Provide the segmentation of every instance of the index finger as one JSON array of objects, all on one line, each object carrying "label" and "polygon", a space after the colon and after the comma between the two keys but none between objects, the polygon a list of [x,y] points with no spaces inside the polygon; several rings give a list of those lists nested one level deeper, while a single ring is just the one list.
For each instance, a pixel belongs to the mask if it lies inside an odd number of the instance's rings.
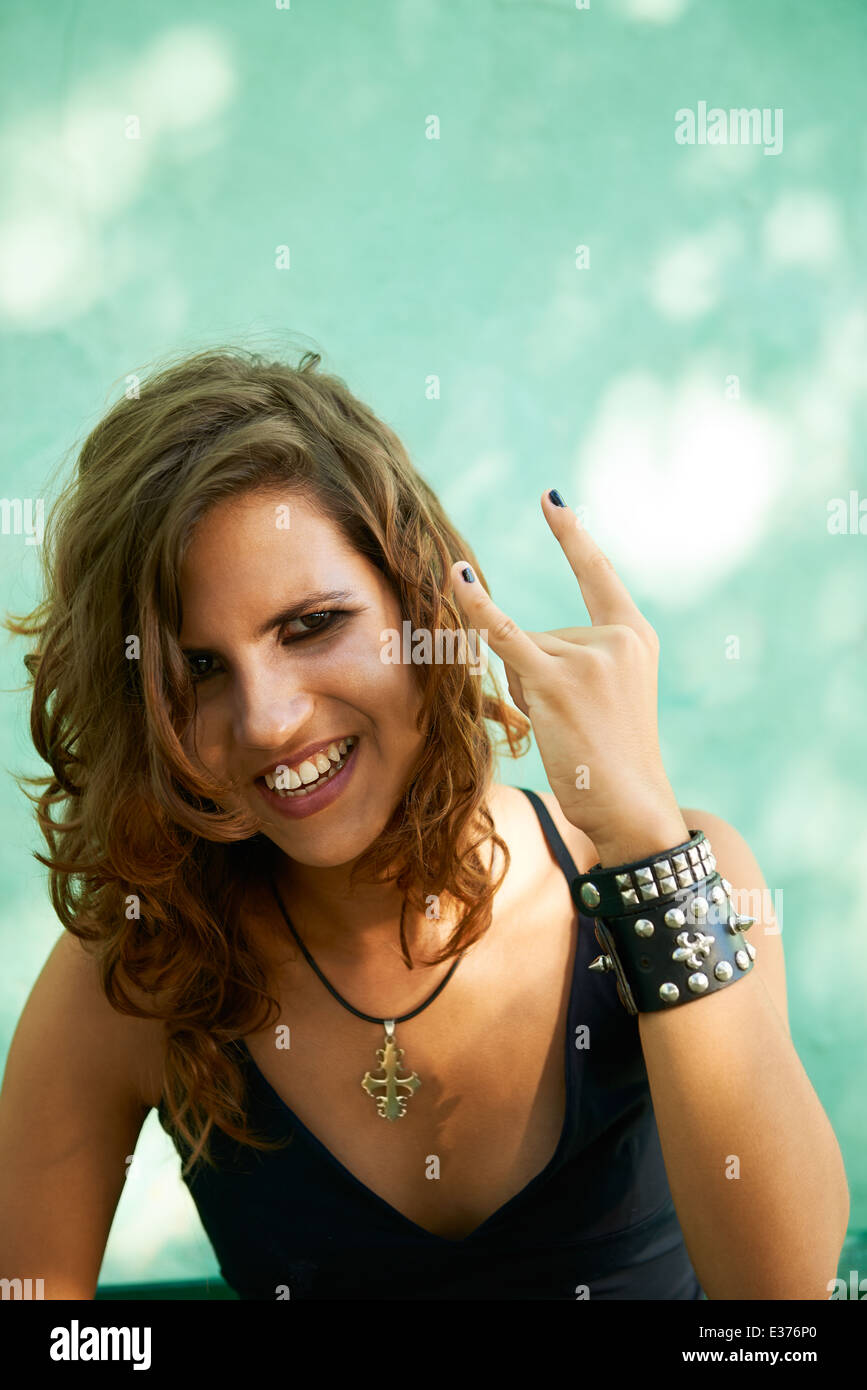
[{"label": "index finger", "polygon": [[[519,677],[531,678],[539,675],[548,659],[531,637],[519,627],[517,623],[495,605],[466,561],[459,560],[452,565],[450,572],[454,591],[463,611],[484,634],[488,644],[503,661],[513,668]],[[466,570],[473,576],[469,581],[463,576]]]},{"label": "index finger", "polygon": [[610,560],[592,538],[574,512],[567,504],[557,505],[548,490],[542,497],[543,509],[548,523],[559,542],[578,581],[592,624],[624,624],[630,626],[645,624],[646,620]]}]

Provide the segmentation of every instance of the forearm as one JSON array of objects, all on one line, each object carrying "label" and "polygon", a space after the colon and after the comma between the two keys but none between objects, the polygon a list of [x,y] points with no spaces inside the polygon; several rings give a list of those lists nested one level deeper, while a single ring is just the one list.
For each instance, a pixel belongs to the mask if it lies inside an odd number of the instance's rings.
[{"label": "forearm", "polygon": [[[848,1221],[849,1197],[842,1157],[833,1130],[759,975],[748,975],[732,986],[686,1006],[638,1015],[639,1031],[669,1184],[690,1259],[709,1299],[828,1299]],[[750,1038],[749,1054],[738,1042]]]},{"label": "forearm", "polygon": [[[686,1005],[638,1014],[638,1027],[669,1184],[690,1259],[709,1299],[827,1299],[829,1280],[834,1279],[849,1217],[849,1194],[842,1157],[836,1137],[761,975],[752,971],[728,987]],[[690,838],[681,814],[666,812],[619,832],[599,850],[603,868],[662,851]]]}]

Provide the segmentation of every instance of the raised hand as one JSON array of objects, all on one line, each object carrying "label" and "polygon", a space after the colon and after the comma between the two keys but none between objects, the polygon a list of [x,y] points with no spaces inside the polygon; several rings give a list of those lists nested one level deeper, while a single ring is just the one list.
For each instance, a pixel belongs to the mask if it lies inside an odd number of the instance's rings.
[{"label": "raised hand", "polygon": [[457,561],[450,570],[456,596],[470,627],[487,630],[488,644],[504,662],[511,697],[531,722],[550,786],[568,820],[587,834],[597,848],[603,864],[624,862],[632,852],[639,854],[685,841],[689,836],[662,763],[657,724],[658,636],[637,606],[612,565],[567,504],[557,505],[546,492],[542,498],[543,512],[574,573],[593,625],[526,633],[494,604],[477,579],[469,583],[462,575],[467,562]]}]

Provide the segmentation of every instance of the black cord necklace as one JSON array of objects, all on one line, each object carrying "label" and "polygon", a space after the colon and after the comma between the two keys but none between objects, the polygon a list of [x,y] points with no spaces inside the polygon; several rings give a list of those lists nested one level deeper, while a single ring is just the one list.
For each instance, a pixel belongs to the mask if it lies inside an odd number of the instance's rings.
[{"label": "black cord necklace", "polygon": [[[415,1071],[406,1078],[398,1075],[404,1050],[397,1045],[395,1026],[416,1016],[433,1002],[451,978],[463,958],[463,952],[458,956],[450,969],[428,998],[416,1008],[398,1018],[378,1018],[365,1014],[346,1001],[325,977],[298,934],[272,878],[270,885],[281,912],[293,936],[310,966],[335,999],[346,1009],[362,1020],[383,1026],[385,1031],[384,1046],[376,1051],[383,1074],[375,1077],[367,1070],[361,1082],[362,1087],[376,1102],[379,1115],[393,1122],[406,1114],[406,1102],[420,1087],[421,1081]],[[406,902],[404,897],[400,924],[401,938],[403,941],[403,924]],[[404,1088],[408,1094],[402,1094],[400,1088]]]}]

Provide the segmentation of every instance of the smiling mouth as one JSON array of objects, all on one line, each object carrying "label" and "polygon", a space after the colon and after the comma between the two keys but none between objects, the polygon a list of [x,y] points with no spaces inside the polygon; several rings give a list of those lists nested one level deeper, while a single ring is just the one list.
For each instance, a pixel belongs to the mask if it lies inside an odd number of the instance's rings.
[{"label": "smiling mouth", "polygon": [[[315,779],[299,787],[292,789],[279,785],[287,780],[287,773],[281,773],[279,779],[273,778],[276,784],[272,787],[265,777],[255,779],[265,786],[274,794],[284,799],[303,798],[317,791],[331,780],[342,770],[351,757],[358,743],[357,737],[349,736],[344,741],[348,751],[341,756],[337,762],[333,762],[327,772],[318,774]],[[308,762],[301,765],[307,767],[316,765]]]}]

